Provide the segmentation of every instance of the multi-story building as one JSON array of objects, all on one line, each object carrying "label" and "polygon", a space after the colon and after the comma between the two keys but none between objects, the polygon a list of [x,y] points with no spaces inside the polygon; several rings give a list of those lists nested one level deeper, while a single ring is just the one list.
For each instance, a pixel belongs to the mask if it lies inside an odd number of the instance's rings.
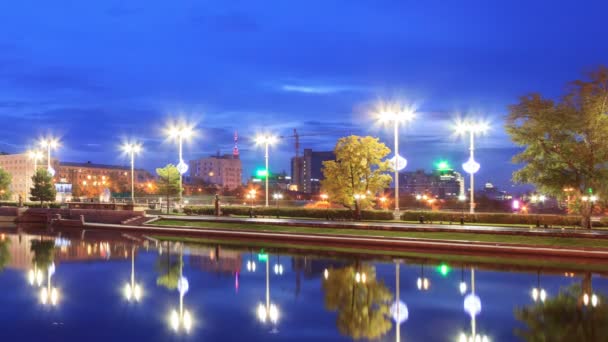
[{"label": "multi-story building", "polygon": [[438,170],[432,173],[427,173],[423,170],[418,170],[413,172],[402,172],[399,174],[400,182],[399,186],[401,194],[431,194],[443,199],[452,198],[456,198],[460,195],[464,195],[464,179],[459,173],[452,170]]},{"label": "multi-story building", "polygon": [[238,156],[239,155],[231,154],[233,155],[213,156],[196,160],[191,160],[189,163],[189,171],[191,181],[201,180],[206,183],[214,185],[220,188],[226,188],[232,190],[242,185],[242,163]]},{"label": "multi-story building", "polygon": [[[85,163],[65,162],[59,163],[55,178],[57,183],[66,184],[73,184],[77,183],[80,186],[101,185],[108,183],[112,180],[129,186],[131,179],[130,174],[131,170],[129,166],[121,166],[100,164],[96,164],[89,161]],[[154,180],[154,178],[151,173],[143,169],[135,169],[134,178],[136,187],[141,187]]]},{"label": "multi-story building", "polygon": [[[20,195],[23,199],[25,201],[29,200],[30,194],[30,189],[32,185],[32,177],[34,174],[34,162],[27,154],[23,153],[21,154],[6,154],[0,155],[0,168],[8,172],[11,176],[11,184],[10,188],[11,196],[11,200],[17,201]],[[46,164],[43,165],[39,163],[39,167],[46,167]],[[57,164],[53,159],[53,165]]]},{"label": "multi-story building", "polygon": [[323,178],[323,174],[322,170],[324,161],[335,160],[335,154],[331,151],[313,152],[312,149],[304,149],[304,154],[300,157],[294,157],[291,161],[291,173],[292,183],[297,186],[297,191],[309,194],[315,194],[320,192],[320,182]]}]

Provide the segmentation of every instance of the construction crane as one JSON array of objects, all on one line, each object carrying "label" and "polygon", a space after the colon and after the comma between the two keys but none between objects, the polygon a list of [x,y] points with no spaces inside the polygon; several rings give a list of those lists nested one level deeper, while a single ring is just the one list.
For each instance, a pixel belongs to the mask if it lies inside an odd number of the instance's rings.
[{"label": "construction crane", "polygon": [[299,134],[295,128],[293,130],[293,134],[291,135],[283,135],[278,137],[282,139],[293,138],[295,141],[295,156],[297,159],[300,155],[300,153],[299,155],[301,143],[300,145],[300,138],[303,137],[327,136],[328,136],[332,134],[332,133],[336,133],[345,134],[345,132],[343,131],[335,131],[317,132],[313,133]]}]

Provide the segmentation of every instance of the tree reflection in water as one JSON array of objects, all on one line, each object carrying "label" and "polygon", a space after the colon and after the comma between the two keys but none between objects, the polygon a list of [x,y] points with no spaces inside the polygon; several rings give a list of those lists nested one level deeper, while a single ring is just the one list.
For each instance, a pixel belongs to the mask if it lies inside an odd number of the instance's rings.
[{"label": "tree reflection in water", "polygon": [[10,261],[11,257],[11,255],[9,249],[10,241],[9,239],[4,239],[0,240],[0,270],[1,272]]},{"label": "tree reflection in water", "polygon": [[[338,311],[337,326],[341,334],[357,339],[377,339],[386,334],[392,327],[390,316],[390,305],[393,299],[393,295],[382,282],[377,281],[374,267],[365,265],[360,267],[351,266],[329,270],[327,279],[323,279],[323,287],[325,294],[325,306],[329,311]],[[356,272],[365,275],[365,281],[356,281]]]},{"label": "tree reflection in water", "polygon": [[[600,305],[596,307],[586,306],[582,303],[583,291],[581,286],[577,284],[561,290],[559,295],[544,302],[521,308],[515,310],[515,318],[526,325],[528,329],[515,329],[516,335],[527,341],[608,341],[608,305]],[[600,303],[606,303],[605,298],[601,297]]]},{"label": "tree reflection in water", "polygon": [[55,255],[55,244],[54,240],[32,240],[30,249],[33,253],[33,258],[32,262],[40,268],[45,270],[53,263]]},{"label": "tree reflection in water", "polygon": [[167,241],[167,247],[164,255],[159,255],[156,264],[156,270],[158,274],[157,281],[157,285],[165,287],[170,290],[173,290],[177,288],[179,278],[181,274],[181,270],[183,263],[182,259],[181,254],[177,260],[171,258],[170,245]]}]

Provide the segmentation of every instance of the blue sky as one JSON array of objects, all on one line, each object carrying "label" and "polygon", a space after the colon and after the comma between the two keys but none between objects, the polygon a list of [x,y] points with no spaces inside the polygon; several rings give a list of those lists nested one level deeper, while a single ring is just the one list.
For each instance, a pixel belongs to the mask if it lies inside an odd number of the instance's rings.
[{"label": "blue sky", "polygon": [[[476,115],[491,121],[493,128],[486,137],[478,138],[479,184],[490,181],[506,186],[514,167],[509,160],[516,151],[502,128],[508,105],[532,90],[558,97],[567,83],[607,60],[608,46],[600,39],[608,34],[604,19],[608,6],[604,1],[506,1],[312,0],[308,1],[252,0],[200,1],[41,1],[25,0],[0,3],[0,119],[0,150],[18,153],[33,145],[37,138],[50,133],[62,137],[62,146],[56,153],[61,160],[124,164],[129,161],[117,151],[121,140],[136,138],[144,143],[145,153],[138,160],[139,165],[151,169],[177,160],[176,146],[165,141],[161,129],[171,119],[183,118],[197,123],[199,136],[184,148],[186,159],[231,151],[233,131],[239,130],[241,153],[247,174],[263,162],[263,151],[253,145],[252,139],[258,131],[289,135],[295,127],[302,136],[302,148],[331,149],[339,137],[350,134],[373,135],[392,145],[391,130],[375,124],[370,111],[379,99],[400,100],[418,107],[417,119],[401,132],[401,152],[409,161],[408,169],[431,168],[434,161],[444,157],[457,166],[466,160],[467,145],[451,135],[450,126],[456,116]],[[293,139],[285,138],[271,151],[271,169],[289,171],[289,158],[294,154]]]}]

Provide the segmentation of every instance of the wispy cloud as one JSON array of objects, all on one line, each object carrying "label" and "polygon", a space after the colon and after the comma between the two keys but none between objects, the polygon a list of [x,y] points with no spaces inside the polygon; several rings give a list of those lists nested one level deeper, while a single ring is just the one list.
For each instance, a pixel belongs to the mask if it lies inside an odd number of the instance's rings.
[{"label": "wispy cloud", "polygon": [[304,85],[286,84],[281,85],[281,90],[288,92],[295,92],[309,94],[331,94],[350,91],[354,91],[361,90],[360,88],[348,86],[342,86],[320,85]]}]

